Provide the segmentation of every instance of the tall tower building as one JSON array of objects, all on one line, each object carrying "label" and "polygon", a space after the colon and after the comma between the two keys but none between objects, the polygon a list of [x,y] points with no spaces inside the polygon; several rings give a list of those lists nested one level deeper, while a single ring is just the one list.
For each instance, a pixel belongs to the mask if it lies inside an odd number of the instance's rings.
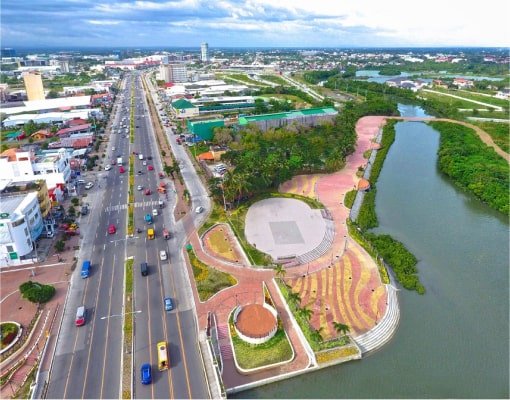
[{"label": "tall tower building", "polygon": [[207,42],[203,42],[202,44],[201,42],[201,61],[203,62],[207,62],[210,60],[209,55],[209,51],[208,44]]},{"label": "tall tower building", "polygon": [[24,83],[27,95],[29,101],[38,100],[44,100],[45,98],[43,85],[42,81],[42,77],[40,73],[32,71],[23,74]]}]

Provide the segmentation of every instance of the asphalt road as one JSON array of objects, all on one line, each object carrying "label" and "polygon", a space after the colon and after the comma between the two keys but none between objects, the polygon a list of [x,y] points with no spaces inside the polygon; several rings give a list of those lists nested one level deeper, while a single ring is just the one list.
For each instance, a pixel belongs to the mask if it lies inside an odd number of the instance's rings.
[{"label": "asphalt road", "polygon": [[[83,199],[91,206],[89,214],[80,220],[80,228],[82,236],[78,265],[72,276],[70,290],[55,353],[46,398],[119,398],[120,389],[122,326],[123,289],[122,285],[126,252],[126,210],[128,173],[120,174],[116,166],[109,171],[102,171],[95,173],[95,186],[87,192],[87,197]],[[129,154],[129,140],[117,134],[111,136],[107,152],[112,158],[118,153]],[[75,327],[75,318],[76,308],[82,305],[86,307],[87,313],[85,326]],[[81,264],[85,260],[90,260],[92,265],[90,278],[86,279],[80,277]],[[129,103],[129,97],[122,99],[118,96],[117,101],[117,111],[113,125],[117,125],[123,111],[119,105],[122,101]],[[114,224],[118,231],[112,235],[107,233],[109,224]],[[131,80],[128,76],[124,84],[129,88]],[[112,152],[112,146],[116,146],[116,151]],[[92,180],[90,172],[87,180]]]}]

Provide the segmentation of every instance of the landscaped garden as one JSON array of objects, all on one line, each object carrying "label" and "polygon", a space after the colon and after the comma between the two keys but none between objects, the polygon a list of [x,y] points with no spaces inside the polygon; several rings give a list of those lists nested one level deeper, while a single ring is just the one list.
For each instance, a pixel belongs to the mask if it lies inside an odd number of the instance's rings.
[{"label": "landscaped garden", "polygon": [[242,259],[242,256],[237,249],[236,242],[235,244],[234,239],[227,231],[229,227],[223,224],[218,224],[204,235],[203,239],[205,247],[214,255],[231,262],[239,263]]},{"label": "landscaped garden", "polygon": [[235,330],[232,317],[231,316],[229,326],[237,364],[244,369],[252,369],[292,360],[293,356],[292,348],[282,327],[280,325],[275,335],[267,342],[257,345],[250,344],[242,340],[237,334]]},{"label": "landscaped garden", "polygon": [[199,260],[196,256],[192,248],[189,248],[187,252],[191,264],[196,285],[199,297],[202,302],[206,301],[215,294],[220,291],[231,286],[234,286],[237,282],[233,276],[210,267]]},{"label": "landscaped garden", "polygon": [[16,324],[11,322],[7,322],[5,323],[1,323],[0,326],[1,339],[0,344],[0,350],[2,350],[11,344],[15,339],[19,331],[19,326]]}]

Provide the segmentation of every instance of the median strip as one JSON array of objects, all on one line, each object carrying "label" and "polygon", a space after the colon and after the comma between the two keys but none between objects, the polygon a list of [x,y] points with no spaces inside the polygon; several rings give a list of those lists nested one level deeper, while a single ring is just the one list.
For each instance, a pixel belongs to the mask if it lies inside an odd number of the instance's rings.
[{"label": "median strip", "polygon": [[133,328],[133,303],[132,299],[133,291],[133,265],[134,261],[131,256],[125,263],[124,300],[123,327],[124,338],[123,343],[123,358],[122,391],[122,399],[131,399],[132,397],[131,387],[133,371],[132,370],[132,366]]}]

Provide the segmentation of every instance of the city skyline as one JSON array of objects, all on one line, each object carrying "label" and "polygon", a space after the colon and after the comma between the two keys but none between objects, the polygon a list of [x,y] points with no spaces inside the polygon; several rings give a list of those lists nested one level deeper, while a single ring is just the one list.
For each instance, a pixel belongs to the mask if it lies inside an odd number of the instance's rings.
[{"label": "city skyline", "polygon": [[17,1],[7,0],[2,3],[2,46],[50,46],[87,47],[130,46],[199,47],[201,42],[207,41],[211,47],[465,47],[508,47],[509,39],[506,17],[510,9],[507,3],[499,0],[492,0],[482,8],[466,7],[461,1],[445,2],[431,0],[423,9],[411,10],[408,4],[397,0],[382,4],[371,0],[365,0],[341,4],[326,0],[313,2],[282,0],[276,5],[267,0],[237,1],[227,0],[211,4],[203,0],[163,1],[115,1],[103,0],[96,3],[80,0],[56,1],[27,1],[22,13]]}]

